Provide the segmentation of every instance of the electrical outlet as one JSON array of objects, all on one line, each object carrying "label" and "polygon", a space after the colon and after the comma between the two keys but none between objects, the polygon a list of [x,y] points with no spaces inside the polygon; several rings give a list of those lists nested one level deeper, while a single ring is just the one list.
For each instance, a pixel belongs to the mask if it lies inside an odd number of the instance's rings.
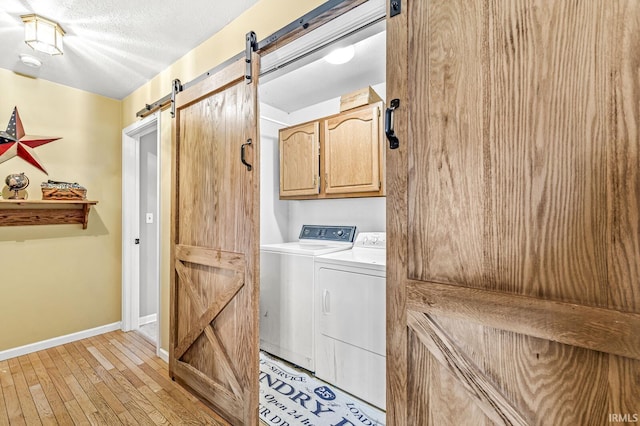
[{"label": "electrical outlet", "polygon": [[146,223],[148,224],[152,224],[153,222],[153,213],[146,213]]}]

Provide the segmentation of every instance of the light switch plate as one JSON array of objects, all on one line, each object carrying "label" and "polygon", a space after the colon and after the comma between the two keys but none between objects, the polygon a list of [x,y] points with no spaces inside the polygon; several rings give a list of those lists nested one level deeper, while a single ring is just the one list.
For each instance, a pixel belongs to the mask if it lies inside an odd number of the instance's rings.
[{"label": "light switch plate", "polygon": [[146,213],[146,223],[148,224],[152,224],[153,222],[153,213]]}]

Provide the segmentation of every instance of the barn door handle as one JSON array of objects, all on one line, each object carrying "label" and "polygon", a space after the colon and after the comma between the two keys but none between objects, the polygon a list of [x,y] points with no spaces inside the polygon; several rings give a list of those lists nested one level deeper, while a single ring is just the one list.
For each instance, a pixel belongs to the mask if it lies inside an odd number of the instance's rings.
[{"label": "barn door handle", "polygon": [[390,107],[386,109],[385,116],[385,133],[387,138],[389,142],[390,149],[397,149],[399,146],[399,141],[396,135],[395,135],[393,118],[394,114],[394,110],[399,107],[399,99],[394,99],[390,101]]},{"label": "barn door handle", "polygon": [[247,139],[247,142],[242,144],[241,147],[241,162],[246,166],[248,171],[252,171],[252,165],[248,163],[247,162],[245,158],[245,147],[252,144],[252,139]]}]

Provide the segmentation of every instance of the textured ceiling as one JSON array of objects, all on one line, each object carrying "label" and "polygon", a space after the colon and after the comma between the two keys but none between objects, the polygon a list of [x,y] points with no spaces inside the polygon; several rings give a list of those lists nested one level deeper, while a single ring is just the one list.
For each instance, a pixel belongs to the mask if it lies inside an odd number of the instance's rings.
[{"label": "textured ceiling", "polygon": [[[195,47],[217,32],[259,0],[190,0],[186,2],[165,0],[0,0],[0,67],[19,73],[47,80],[117,99],[122,99]],[[34,51],[23,42],[24,28],[20,15],[35,13],[59,23],[66,33],[64,40],[65,53],[61,56],[51,56]],[[38,70],[20,63],[19,54],[27,53],[40,59],[43,64]]]}]

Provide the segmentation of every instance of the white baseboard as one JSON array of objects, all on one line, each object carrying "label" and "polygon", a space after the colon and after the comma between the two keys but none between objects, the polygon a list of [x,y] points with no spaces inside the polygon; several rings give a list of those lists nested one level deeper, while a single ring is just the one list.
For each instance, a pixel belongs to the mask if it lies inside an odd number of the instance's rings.
[{"label": "white baseboard", "polygon": [[140,317],[138,322],[139,326],[140,326],[157,321],[157,314],[152,314],[142,317]]},{"label": "white baseboard", "polygon": [[117,322],[115,323],[109,324],[69,334],[14,348],[0,351],[0,361],[47,349],[69,343],[86,338],[121,329],[121,322]]},{"label": "white baseboard", "polygon": [[168,363],[169,361],[169,356],[168,351],[165,350],[161,348],[158,348],[157,351],[157,356],[161,358],[163,360]]}]

